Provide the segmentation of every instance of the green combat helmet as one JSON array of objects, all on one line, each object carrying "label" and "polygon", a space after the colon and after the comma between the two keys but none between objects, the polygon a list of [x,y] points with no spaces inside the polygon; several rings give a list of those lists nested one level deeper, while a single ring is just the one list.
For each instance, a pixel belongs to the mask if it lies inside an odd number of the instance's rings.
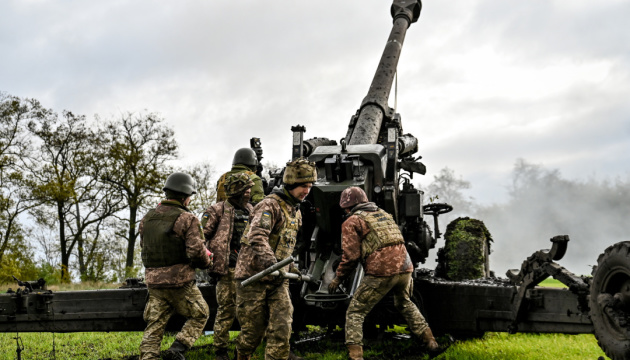
[{"label": "green combat helmet", "polygon": [[249,166],[257,166],[258,162],[256,154],[254,150],[250,148],[241,148],[236,151],[233,160],[232,165],[236,165],[239,164]]},{"label": "green combat helmet", "polygon": [[308,160],[304,158],[299,158],[287,163],[284,171],[283,180],[284,183],[290,185],[295,184],[312,183],[316,182],[317,178],[317,172],[315,163]]},{"label": "green combat helmet", "polygon": [[196,194],[196,181],[189,174],[177,172],[168,176],[168,177],[163,188],[163,192],[168,190],[184,194],[189,196],[195,194]]},{"label": "green combat helmet", "polygon": [[227,196],[232,197],[240,194],[244,192],[248,189],[253,187],[254,183],[249,175],[245,173],[236,173],[228,176],[225,182],[224,187]]}]

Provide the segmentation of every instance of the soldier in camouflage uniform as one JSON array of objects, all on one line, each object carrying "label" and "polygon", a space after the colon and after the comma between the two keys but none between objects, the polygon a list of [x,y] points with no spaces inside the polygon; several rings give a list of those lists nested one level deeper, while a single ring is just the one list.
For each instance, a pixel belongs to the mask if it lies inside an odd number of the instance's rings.
[{"label": "soldier in camouflage uniform", "polygon": [[250,201],[254,206],[265,197],[262,180],[256,173],[258,162],[255,151],[250,148],[242,148],[237,150],[233,158],[232,166],[231,170],[222,175],[217,182],[217,202],[225,201],[228,197],[225,192],[225,182],[228,176],[239,173],[245,173],[249,175],[254,184],[251,190]]},{"label": "soldier in camouflage uniform", "polygon": [[366,274],[356,291],[347,310],[345,329],[349,358],[353,360],[362,359],[363,353],[362,344],[364,319],[374,306],[390,291],[394,291],[394,305],[403,316],[409,325],[409,331],[420,338],[428,347],[430,351],[435,351],[439,348],[426,321],[416,306],[410,299],[413,288],[411,274],[414,267],[406,250],[403,237],[397,225],[390,214],[379,208],[372,202],[368,202],[367,196],[361,188],[351,187],[344,190],[341,195],[340,206],[349,216],[342,226],[342,259],[336,270],[336,276],[329,286],[329,292],[334,293],[341,282],[349,276],[360,262]]},{"label": "soldier in camouflage uniform", "polygon": [[216,203],[205,210],[201,222],[203,227],[208,249],[214,254],[214,264],[208,270],[209,274],[218,279],[216,286],[216,296],[218,307],[214,325],[214,347],[217,360],[229,360],[228,351],[229,332],[236,315],[236,291],[234,279],[234,270],[240,248],[240,240],[253,208],[249,201],[251,190],[254,184],[249,175],[244,173],[236,173],[228,176],[225,183],[225,190],[228,200]]},{"label": "soldier in camouflage uniform", "polygon": [[[246,229],[241,241],[241,249],[235,271],[235,278],[241,280],[248,278],[291,255],[294,249],[297,234],[302,221],[299,205],[306,197],[317,178],[315,164],[302,158],[287,163],[283,177],[284,187],[274,191],[270,194],[254,208],[250,224]],[[279,275],[277,278],[265,279],[246,287],[237,284],[237,316],[242,329],[237,339],[238,360],[249,360],[265,334],[267,339],[265,354],[265,360],[283,360],[296,358],[290,351],[289,341],[291,334],[293,308],[290,297],[288,280]],[[300,273],[291,264],[280,270]]]},{"label": "soldier in camouflage uniform", "polygon": [[150,210],[140,222],[139,229],[143,263],[145,267],[145,275],[149,296],[144,312],[144,319],[147,323],[140,346],[140,360],[160,359],[160,346],[166,325],[171,316],[176,312],[188,319],[171,346],[164,354],[164,359],[184,359],[184,352],[190,348],[201,334],[209,316],[209,307],[195,283],[195,268],[208,268],[212,263],[212,255],[204,245],[204,237],[198,218],[186,208],[192,195],[196,193],[196,183],[190,175],[182,173],[174,173],[168,177],[163,189],[166,195],[166,200],[162,200],[155,209]]}]

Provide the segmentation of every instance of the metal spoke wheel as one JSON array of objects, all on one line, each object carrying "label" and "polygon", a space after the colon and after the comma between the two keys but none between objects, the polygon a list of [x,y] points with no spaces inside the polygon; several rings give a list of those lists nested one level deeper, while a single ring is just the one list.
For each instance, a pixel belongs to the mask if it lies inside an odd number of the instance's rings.
[{"label": "metal spoke wheel", "polygon": [[589,299],[590,315],[598,342],[603,351],[612,359],[630,359],[630,242],[620,242],[609,247],[598,258],[597,266],[593,268]]}]

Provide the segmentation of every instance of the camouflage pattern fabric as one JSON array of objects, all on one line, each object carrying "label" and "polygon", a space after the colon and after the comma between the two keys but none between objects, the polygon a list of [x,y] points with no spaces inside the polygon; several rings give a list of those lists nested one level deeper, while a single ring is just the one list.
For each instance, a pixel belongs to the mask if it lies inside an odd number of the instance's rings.
[{"label": "camouflage pattern fabric", "polygon": [[[179,216],[173,225],[173,231],[176,236],[185,240],[186,255],[190,262],[185,264],[176,264],[171,266],[151,268],[145,268],[145,280],[149,288],[175,288],[180,287],[194,280],[195,278],[195,268],[207,268],[212,265],[212,259],[207,255],[202,228],[198,218],[180,203],[176,201],[163,200],[155,209],[155,213],[170,211],[170,207],[176,206],[188,210]],[[144,245],[143,236],[145,224],[144,219],[139,223],[140,243],[141,249]]]},{"label": "camouflage pattern fabric", "polygon": [[[270,245],[270,238],[286,233],[285,229],[297,225],[298,229],[301,225],[301,213],[298,208],[282,199],[276,192],[273,192],[257,205],[256,205],[250,218],[250,224],[245,230],[241,242],[241,249],[235,270],[235,278],[240,280],[248,278],[267,268],[283,258],[278,259],[276,256],[276,249],[281,248],[283,253],[288,254],[292,254],[295,242],[280,244],[274,250]],[[285,210],[290,211],[291,218],[297,219],[298,224],[291,224],[285,217],[281,202],[288,206]]]},{"label": "camouflage pattern fabric", "polygon": [[245,173],[249,175],[252,182],[254,182],[254,186],[251,189],[250,201],[252,204],[256,204],[261,201],[265,197],[262,180],[258,175],[247,166],[238,164],[232,166],[231,170],[222,175],[219,179],[217,183],[217,202],[219,202],[227,200],[227,196],[225,192],[224,184],[228,176],[233,174],[240,173]]},{"label": "camouflage pattern fabric", "polygon": [[364,190],[355,186],[347,188],[341,193],[340,198],[339,206],[343,209],[352,207],[360,203],[365,203],[369,202],[367,195]]},{"label": "camouflage pattern fabric", "polygon": [[237,285],[237,317],[241,326],[241,331],[236,340],[236,347],[240,355],[251,355],[258,346],[265,335],[267,340],[265,355],[265,360],[288,360],[290,350],[289,339],[290,341],[293,309],[288,288],[288,280],[284,280],[280,286],[268,283],[260,282],[244,287]]},{"label": "camouflage pattern fabric", "polygon": [[184,286],[179,288],[149,289],[149,297],[144,312],[144,319],[147,323],[140,346],[140,360],[149,360],[160,359],[160,346],[165,328],[170,317],[176,312],[188,319],[175,338],[190,348],[201,334],[209,316],[209,308],[201,293],[193,281]]},{"label": "camouflage pattern fabric", "polygon": [[224,185],[225,192],[227,197],[230,198],[245,192],[248,189],[254,186],[254,182],[252,181],[250,176],[246,173],[235,173],[237,174],[232,174],[226,177]]},{"label": "camouflage pattern fabric", "polygon": [[[336,270],[336,276],[342,279],[346,278],[356,267],[361,261],[362,256],[361,249],[362,242],[368,236],[370,229],[366,221],[356,215],[351,215],[342,225],[342,259]],[[389,276],[404,273],[409,273],[413,271],[413,265],[404,244],[399,244],[379,249],[370,254],[362,263],[366,274],[377,276]],[[372,202],[358,205],[352,210],[371,211],[375,211],[379,208]]]},{"label": "camouflage pattern fabric", "polygon": [[452,221],[447,227],[445,234],[445,246],[438,251],[438,265],[436,268],[436,276],[458,281],[470,279],[476,279],[490,276],[489,262],[490,246],[492,241],[492,237],[482,221],[463,217]]},{"label": "camouflage pattern fabric", "polygon": [[361,247],[361,253],[362,259],[365,259],[375,251],[382,248],[395,245],[404,244],[404,239],[396,223],[390,214],[379,208],[377,211],[357,211],[353,214],[358,216],[367,223],[370,230],[362,240]]},{"label": "camouflage pattern fabric", "polygon": [[286,184],[292,184],[313,183],[317,181],[317,175],[316,164],[304,158],[299,158],[292,161],[286,163],[286,165],[283,176],[283,182]]},{"label": "camouflage pattern fabric", "polygon": [[[237,317],[241,326],[241,331],[237,339],[237,348],[239,354],[248,355],[254,352],[266,333],[267,341],[265,359],[288,359],[290,349],[289,342],[291,331],[293,309],[288,290],[288,280],[264,279],[257,283],[244,287],[237,285]],[[245,279],[276,263],[279,255],[292,253],[295,242],[289,239],[301,225],[301,213],[288,196],[279,191],[274,191],[255,207],[248,226],[241,240],[241,248],[235,270],[235,279]],[[270,246],[271,239],[277,239],[277,245],[275,249]]]},{"label": "camouflage pattern fabric", "polygon": [[410,272],[386,277],[366,275],[357,289],[347,311],[345,329],[347,345],[362,345],[364,320],[367,315],[372,309],[388,292],[393,291],[395,308],[402,314],[408,325],[408,330],[419,338],[421,338],[423,332],[428,328],[428,324],[416,306],[410,299],[413,289],[413,284]]},{"label": "camouflage pattern fabric", "polygon": [[[204,235],[207,240],[207,247],[214,255],[214,263],[208,270],[209,273],[213,273],[221,275],[226,275],[228,271],[230,249],[229,244],[232,237],[234,217],[234,206],[227,201],[212,205],[207,208],[202,216],[202,222]],[[253,206],[247,203],[246,210],[251,214],[253,210]]]},{"label": "camouflage pattern fabric", "polygon": [[215,352],[218,350],[227,350],[229,341],[229,331],[236,317],[236,284],[234,278],[234,270],[229,268],[227,275],[221,277],[216,286],[216,296],[218,307],[213,330],[214,330],[214,337],[213,335]]},{"label": "camouflage pattern fabric", "polygon": [[[282,212],[283,226],[269,236],[269,245],[274,250],[274,254],[277,260],[280,261],[288,257],[292,254],[297,241],[297,235],[302,222],[301,212],[296,210],[286,202],[278,195],[273,193],[269,195],[269,197],[275,199],[280,205]],[[287,265],[280,270],[286,271],[289,270],[290,265]]]}]

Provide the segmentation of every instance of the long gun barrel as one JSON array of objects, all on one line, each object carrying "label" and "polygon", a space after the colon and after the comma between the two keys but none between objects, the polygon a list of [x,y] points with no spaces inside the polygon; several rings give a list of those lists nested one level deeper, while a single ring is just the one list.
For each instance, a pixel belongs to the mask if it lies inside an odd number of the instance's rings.
[{"label": "long gun barrel", "polygon": [[394,20],[392,29],[369,90],[361,105],[359,115],[353,130],[351,128],[346,140],[349,145],[370,144],[377,143],[384,115],[389,111],[388,100],[407,29],[412,23],[416,22],[419,17],[422,5],[420,0],[394,0],[390,10]]}]

